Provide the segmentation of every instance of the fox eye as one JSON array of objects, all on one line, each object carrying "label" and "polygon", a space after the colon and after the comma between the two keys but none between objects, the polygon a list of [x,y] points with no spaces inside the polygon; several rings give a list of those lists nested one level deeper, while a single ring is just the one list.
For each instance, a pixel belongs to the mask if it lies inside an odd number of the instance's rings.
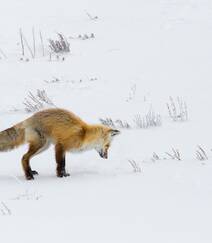
[{"label": "fox eye", "polygon": [[107,144],[104,146],[108,149],[110,145],[108,144]]}]

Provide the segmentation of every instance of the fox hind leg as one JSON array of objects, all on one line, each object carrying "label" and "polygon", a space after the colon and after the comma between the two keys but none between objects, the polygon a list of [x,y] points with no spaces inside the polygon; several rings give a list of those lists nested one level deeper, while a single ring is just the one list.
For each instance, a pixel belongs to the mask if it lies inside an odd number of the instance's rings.
[{"label": "fox hind leg", "polygon": [[22,157],[22,165],[25,175],[26,179],[29,180],[34,179],[33,175],[37,175],[39,173],[36,171],[31,169],[30,164],[30,158],[32,158],[45,144],[42,140],[38,143],[32,143],[32,142],[29,144],[29,148],[27,153]]},{"label": "fox hind leg", "polygon": [[70,174],[66,172],[65,165],[65,151],[62,145],[60,144],[56,144],[55,149],[55,154],[57,166],[56,171],[58,177],[65,177],[70,176]]}]

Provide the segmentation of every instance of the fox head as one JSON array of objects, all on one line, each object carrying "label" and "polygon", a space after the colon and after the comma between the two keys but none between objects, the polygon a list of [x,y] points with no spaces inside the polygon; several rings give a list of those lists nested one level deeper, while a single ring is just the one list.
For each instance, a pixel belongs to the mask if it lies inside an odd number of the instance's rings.
[{"label": "fox head", "polygon": [[110,128],[106,126],[99,126],[98,129],[97,135],[95,143],[95,149],[99,154],[101,158],[107,159],[108,157],[108,151],[110,146],[113,139],[116,135],[120,134],[120,131],[115,129]]}]

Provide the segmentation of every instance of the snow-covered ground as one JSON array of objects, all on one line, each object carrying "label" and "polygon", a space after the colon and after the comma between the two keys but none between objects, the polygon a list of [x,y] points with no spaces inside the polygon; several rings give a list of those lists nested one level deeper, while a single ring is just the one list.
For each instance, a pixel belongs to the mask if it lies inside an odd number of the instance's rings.
[{"label": "snow-covered ground", "polygon": [[[19,242],[126,243],[173,243],[199,243],[212,242],[211,226],[212,222],[212,145],[211,137],[212,111],[211,81],[212,77],[212,2],[208,0],[115,0],[100,1],[46,0],[8,0],[1,3],[0,28],[0,130],[4,129],[32,115],[25,112],[23,103],[29,92],[36,94],[37,89],[44,90],[56,106],[69,109],[86,121],[92,123],[98,123],[100,118],[121,119],[130,123],[132,129],[121,129],[121,135],[115,139],[111,147],[108,160],[102,160],[95,151],[67,155],[67,167],[72,177],[60,179],[55,176],[54,147],[32,159],[31,166],[40,173],[33,181],[26,181],[23,175],[20,160],[27,148],[27,144],[9,153],[0,153],[0,242],[8,243]],[[187,103],[188,121],[182,122],[173,122],[169,116],[167,105],[170,96],[175,99],[179,96]],[[56,32],[64,33],[70,44],[70,54],[49,57],[48,38],[57,39]],[[161,117],[163,125],[146,129],[135,128],[134,120],[136,115],[144,116],[151,107]],[[32,28],[34,28],[36,41],[36,54],[34,60],[25,45],[25,57],[21,60],[20,28],[32,49]],[[208,159],[201,161],[195,158],[198,144],[205,150]],[[181,160],[172,159],[167,153],[173,154],[172,148],[179,151]],[[45,47],[45,54],[43,57],[39,34],[41,30]],[[128,160],[134,161],[141,171],[136,173]],[[83,40],[76,37],[93,34],[94,38]],[[153,159],[153,152],[158,155],[160,159]]]}]

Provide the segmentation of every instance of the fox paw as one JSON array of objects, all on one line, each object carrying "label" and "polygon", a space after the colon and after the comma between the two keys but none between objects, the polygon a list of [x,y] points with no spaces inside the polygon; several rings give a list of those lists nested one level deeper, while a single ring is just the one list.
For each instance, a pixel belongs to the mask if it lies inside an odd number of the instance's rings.
[{"label": "fox paw", "polygon": [[38,172],[34,170],[31,170],[32,175],[38,175]]},{"label": "fox paw", "polygon": [[71,175],[65,171],[60,171],[62,172],[57,173],[57,177],[67,177]]}]

